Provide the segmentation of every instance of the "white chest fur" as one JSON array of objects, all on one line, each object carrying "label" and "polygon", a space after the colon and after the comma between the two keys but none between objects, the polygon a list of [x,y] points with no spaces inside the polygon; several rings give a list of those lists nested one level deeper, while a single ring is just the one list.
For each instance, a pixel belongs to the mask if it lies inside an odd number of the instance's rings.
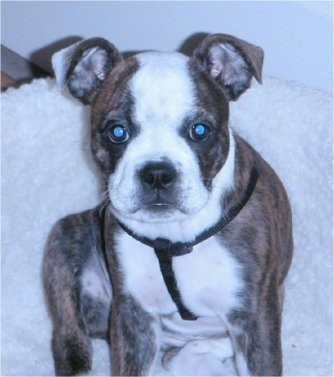
[{"label": "white chest fur", "polygon": [[[216,237],[211,238],[197,245],[190,254],[173,258],[173,268],[183,302],[196,316],[223,316],[233,307],[238,306],[237,292],[242,288],[241,267],[225,247],[220,244]],[[157,259],[153,249],[140,243],[128,235],[122,232],[117,235],[116,240],[119,260],[124,276],[125,290],[135,297],[145,310],[154,315],[169,315],[177,310],[168,292],[163,280]]]}]

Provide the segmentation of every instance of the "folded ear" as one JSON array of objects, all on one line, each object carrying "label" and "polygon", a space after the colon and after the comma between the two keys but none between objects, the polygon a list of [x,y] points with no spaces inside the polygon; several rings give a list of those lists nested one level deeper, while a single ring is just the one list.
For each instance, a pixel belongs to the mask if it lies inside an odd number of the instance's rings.
[{"label": "folded ear", "polygon": [[259,47],[229,35],[219,34],[207,36],[195,50],[190,60],[190,64],[194,64],[202,70],[206,71],[224,90],[229,100],[235,100],[249,87],[253,76],[261,83],[261,74],[264,55],[263,50]]},{"label": "folded ear", "polygon": [[113,44],[102,38],[94,38],[81,41],[60,51],[53,55],[52,60],[52,64],[55,74],[58,86],[62,88],[67,86],[71,94],[85,104],[90,104],[94,98],[99,87],[113,68],[122,58],[120,54]]}]

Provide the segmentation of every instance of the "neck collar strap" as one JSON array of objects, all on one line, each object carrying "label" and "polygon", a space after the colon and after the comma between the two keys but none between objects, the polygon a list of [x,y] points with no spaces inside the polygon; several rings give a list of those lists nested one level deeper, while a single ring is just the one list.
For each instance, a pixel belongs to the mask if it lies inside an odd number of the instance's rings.
[{"label": "neck collar strap", "polygon": [[172,299],[176,305],[183,320],[196,320],[198,317],[186,308],[182,301],[173,270],[172,265],[172,257],[181,256],[190,253],[195,245],[204,241],[218,233],[236,217],[246,204],[252,195],[257,183],[258,177],[258,171],[254,168],[251,172],[249,181],[245,191],[240,201],[229,210],[225,216],[224,214],[217,223],[199,235],[192,242],[176,242],[174,243],[167,239],[162,238],[152,239],[145,237],[139,236],[122,223],[118,222],[121,228],[133,238],[142,243],[153,248],[158,259],[161,272],[168,291]]}]

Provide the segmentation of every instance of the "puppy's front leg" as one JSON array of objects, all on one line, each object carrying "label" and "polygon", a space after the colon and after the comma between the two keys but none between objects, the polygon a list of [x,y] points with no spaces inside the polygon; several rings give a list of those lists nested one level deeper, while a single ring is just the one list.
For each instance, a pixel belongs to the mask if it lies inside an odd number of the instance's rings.
[{"label": "puppy's front leg", "polygon": [[239,322],[239,328],[237,331],[238,335],[234,336],[235,345],[236,363],[239,375],[244,376],[282,376],[282,358],[280,330],[281,324],[281,312],[278,299],[273,293],[271,304],[263,307],[257,313],[250,316],[248,320]]},{"label": "puppy's front leg", "polygon": [[111,320],[111,337],[112,367],[113,375],[122,375],[133,376],[148,375],[152,374],[155,362],[156,356],[159,350],[157,342],[157,327],[154,318],[145,311],[142,308],[131,296],[125,295],[119,295],[115,300],[113,304]]}]

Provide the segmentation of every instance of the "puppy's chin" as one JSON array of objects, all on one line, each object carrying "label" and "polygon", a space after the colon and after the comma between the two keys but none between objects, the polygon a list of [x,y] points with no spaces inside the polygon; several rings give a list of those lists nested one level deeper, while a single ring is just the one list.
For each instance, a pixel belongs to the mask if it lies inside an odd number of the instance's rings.
[{"label": "puppy's chin", "polygon": [[165,223],[179,221],[184,219],[191,214],[185,211],[170,204],[164,203],[151,203],[153,204],[148,204],[136,209],[136,210],[129,212],[122,212],[111,206],[111,209],[116,218],[122,222],[126,222],[127,220],[148,223]]}]

